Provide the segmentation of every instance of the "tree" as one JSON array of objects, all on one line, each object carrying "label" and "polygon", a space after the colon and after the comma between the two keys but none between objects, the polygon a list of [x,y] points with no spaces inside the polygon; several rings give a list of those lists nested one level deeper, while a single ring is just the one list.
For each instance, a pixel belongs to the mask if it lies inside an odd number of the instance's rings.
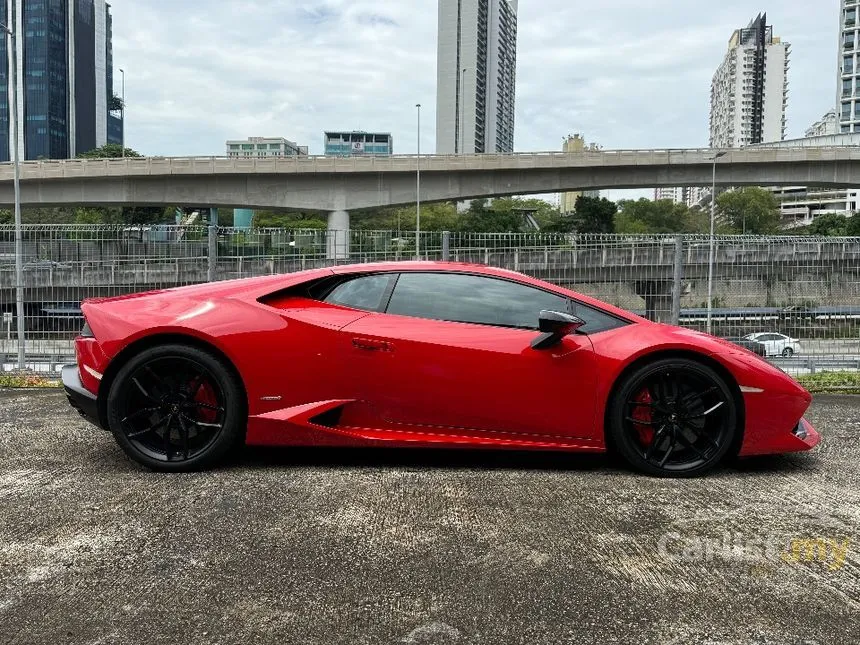
[{"label": "tree", "polygon": [[720,213],[729,226],[736,232],[741,232],[749,234],[769,234],[779,231],[780,219],[779,203],[773,193],[764,189],[756,187],[749,187],[723,193],[717,197],[717,207]]},{"label": "tree", "polygon": [[860,213],[853,213],[849,215],[844,215],[840,213],[827,213],[816,216],[810,225],[802,229],[792,229],[791,232],[795,233],[799,230],[810,235],[823,236],[860,236]]},{"label": "tree", "polygon": [[654,201],[644,198],[635,201],[627,200],[619,202],[619,212],[615,219],[617,232],[631,234],[688,233],[702,233],[708,230],[708,217],[703,215],[698,209],[690,209],[685,204],[675,203],[671,200],[662,200]]},{"label": "tree", "polygon": [[253,219],[252,226],[256,228],[275,228],[298,229],[326,229],[327,223],[323,216],[311,214],[311,215],[301,213],[285,212],[255,211]]},{"label": "tree", "polygon": [[835,213],[826,213],[816,217],[811,224],[807,227],[807,231],[810,235],[825,236],[840,236],[846,234],[846,230],[847,218],[841,214]]},{"label": "tree", "polygon": [[[416,207],[412,205],[404,207],[389,207],[377,209],[368,209],[351,213],[351,227],[356,230],[374,230],[407,231],[416,229]],[[456,207],[453,203],[440,202],[421,204],[421,230],[428,231],[457,230],[459,218]]]},{"label": "tree", "polygon": [[617,204],[605,198],[593,197],[580,195],[575,202],[575,214],[573,220],[576,231],[580,233],[593,233],[598,234],[615,232],[615,216],[618,210]]},{"label": "tree", "polygon": [[74,223],[81,224],[115,224],[122,223],[122,209],[90,208],[78,208],[75,212],[75,218]]},{"label": "tree", "polygon": [[488,204],[488,200],[484,199],[471,200],[468,210],[460,216],[457,230],[465,232],[490,233],[519,232],[523,229],[523,218],[522,213],[514,211],[510,204],[500,204],[498,210],[494,204]]},{"label": "tree", "polygon": [[845,235],[852,236],[860,236],[860,213],[855,212],[847,218],[846,222],[845,231]]},{"label": "tree", "polygon": [[[98,148],[78,154],[76,158],[85,159],[94,159],[117,158],[123,157],[123,149],[120,144],[108,143]],[[130,148],[125,148],[125,157],[139,158],[143,156],[138,152]]]}]

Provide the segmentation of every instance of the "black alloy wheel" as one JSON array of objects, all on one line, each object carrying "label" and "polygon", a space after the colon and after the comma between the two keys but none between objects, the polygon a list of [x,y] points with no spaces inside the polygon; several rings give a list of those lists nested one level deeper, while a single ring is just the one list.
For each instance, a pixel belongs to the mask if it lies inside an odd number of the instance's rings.
[{"label": "black alloy wheel", "polygon": [[108,393],[108,419],[111,430],[120,445],[131,458],[155,470],[176,471],[196,470],[220,462],[243,437],[245,421],[241,390],[229,368],[216,356],[196,348],[180,345],[167,345],[144,350],[121,368]]},{"label": "black alloy wheel", "polygon": [[611,442],[632,466],[646,473],[658,476],[691,477],[703,474],[720,462],[734,444],[738,419],[735,398],[730,388],[714,369],[692,360],[679,358],[659,360],[644,366],[628,376],[618,389],[611,403],[608,432]]}]

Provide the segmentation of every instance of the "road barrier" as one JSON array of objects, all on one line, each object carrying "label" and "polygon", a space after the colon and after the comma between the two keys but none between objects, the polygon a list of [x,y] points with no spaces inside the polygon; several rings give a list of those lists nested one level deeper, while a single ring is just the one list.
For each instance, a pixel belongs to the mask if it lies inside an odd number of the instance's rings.
[{"label": "road barrier", "polygon": [[[227,279],[288,272],[339,264],[416,259],[415,231],[347,231],[222,228],[202,226],[25,225],[23,245],[26,361],[35,365],[59,364],[73,358],[72,339],[81,325],[80,300]],[[764,331],[797,339],[801,345],[792,360],[821,357],[812,367],[789,363],[791,370],[858,369],[853,357],[860,356],[860,238],[825,238],[790,236],[719,236],[715,239],[712,332],[730,338]],[[704,330],[707,322],[707,288],[709,237],[700,235],[585,235],[542,233],[467,233],[434,231],[421,233],[420,259],[488,264],[518,271],[588,294],[656,320]],[[15,310],[14,236],[12,226],[0,225],[0,362],[10,365],[17,354]]]}]

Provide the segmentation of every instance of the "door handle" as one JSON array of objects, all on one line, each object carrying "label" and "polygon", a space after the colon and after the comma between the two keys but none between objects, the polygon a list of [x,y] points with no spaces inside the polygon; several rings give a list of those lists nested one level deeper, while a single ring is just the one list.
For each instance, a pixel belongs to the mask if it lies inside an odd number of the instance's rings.
[{"label": "door handle", "polygon": [[369,351],[376,351],[391,352],[395,349],[392,344],[385,341],[365,338],[352,338],[352,345],[358,349]]}]

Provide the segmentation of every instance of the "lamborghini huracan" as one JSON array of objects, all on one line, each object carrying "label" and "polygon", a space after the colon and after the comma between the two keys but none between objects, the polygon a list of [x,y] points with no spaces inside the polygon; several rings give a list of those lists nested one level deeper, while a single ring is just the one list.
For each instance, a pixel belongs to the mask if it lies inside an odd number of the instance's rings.
[{"label": "lamborghini huracan", "polygon": [[616,452],[638,471],[657,476],[700,476],[728,457],[803,451],[815,447],[821,437],[803,417],[812,396],[787,374],[737,345],[706,334],[652,322],[579,293],[514,272],[482,266],[450,263],[407,262],[344,266],[199,285],[84,302],[81,307],[85,323],[75,342],[77,363],[61,370],[69,403],[87,419],[111,433],[129,458],[160,471],[189,471],[219,465],[237,454],[241,444],[264,446],[378,446]]}]

